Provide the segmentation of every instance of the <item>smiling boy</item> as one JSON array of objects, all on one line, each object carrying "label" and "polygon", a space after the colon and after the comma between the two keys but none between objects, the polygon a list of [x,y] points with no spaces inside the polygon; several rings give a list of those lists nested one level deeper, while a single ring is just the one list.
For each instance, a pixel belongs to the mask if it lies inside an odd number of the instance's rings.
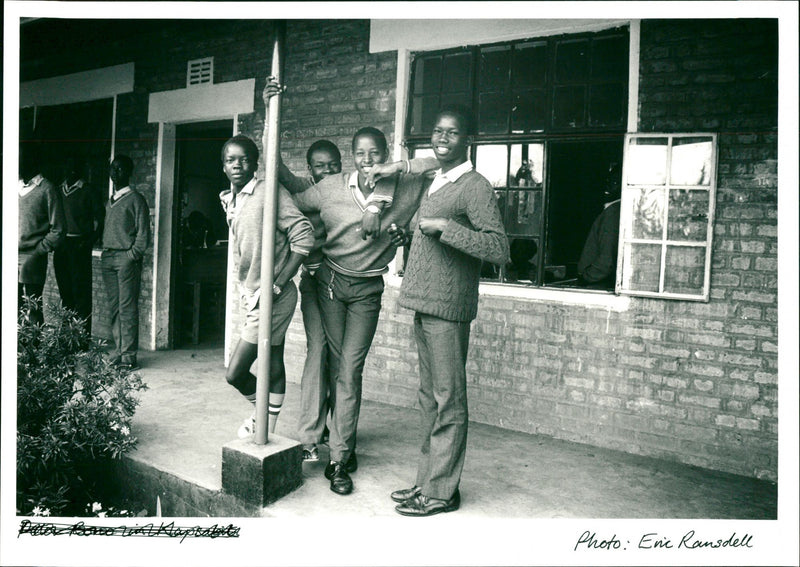
[{"label": "smiling boy", "polygon": [[[451,107],[438,113],[431,137],[431,144],[440,167],[421,200],[398,303],[414,311],[414,330],[418,349],[420,370],[419,402],[421,413],[422,444],[416,479],[413,487],[393,492],[391,496],[398,504],[395,511],[406,516],[425,516],[457,510],[460,505],[459,485],[465,457],[468,423],[466,380],[466,363],[471,322],[477,315],[479,278],[482,260],[503,266],[509,259],[509,247],[492,187],[484,177],[476,172],[468,156],[473,124],[469,112]],[[399,162],[373,168],[372,178],[407,169],[407,163]]]}]

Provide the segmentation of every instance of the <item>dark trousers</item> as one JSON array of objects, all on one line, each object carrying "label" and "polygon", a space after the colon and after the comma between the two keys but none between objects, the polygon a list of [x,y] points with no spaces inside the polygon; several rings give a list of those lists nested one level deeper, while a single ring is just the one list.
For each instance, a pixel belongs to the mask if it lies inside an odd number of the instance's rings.
[{"label": "dark trousers", "polygon": [[90,239],[86,237],[67,237],[62,245],[53,254],[53,264],[56,278],[63,306],[73,311],[83,320],[87,332],[91,336],[92,288],[92,247]]},{"label": "dark trousers", "polygon": [[307,272],[303,270],[299,287],[301,294],[301,308],[307,344],[307,352],[301,380],[301,409],[298,421],[298,433],[302,444],[321,444],[328,413],[334,410],[334,385],[331,378],[328,347],[322,322],[322,315],[317,288],[317,280]]},{"label": "dark trousers", "polygon": [[451,499],[459,485],[464,463],[467,440],[468,414],[465,367],[467,358],[470,329],[470,322],[455,322],[416,312],[414,320],[414,327],[419,356],[420,376],[419,403],[421,414],[421,450],[416,482],[426,496],[441,499]]},{"label": "dark trousers", "polygon": [[33,301],[29,315],[31,321],[39,325],[43,324],[43,301],[42,297],[47,273],[47,254],[36,254],[26,251],[19,251],[18,260],[18,307],[21,311],[24,306],[23,297],[27,296]]},{"label": "dark trousers", "polygon": [[365,361],[377,327],[384,285],[382,276],[363,278],[345,276],[334,272],[324,264],[316,274],[324,328],[330,351],[331,375],[335,383],[335,404],[329,441],[331,461],[345,462],[355,450],[362,389],[362,375]]},{"label": "dark trousers", "polygon": [[106,290],[116,355],[120,357],[123,363],[135,363],[138,348],[139,320],[138,302],[140,289],[142,266],[142,261],[129,259],[126,251],[105,250],[101,257],[102,275]]}]

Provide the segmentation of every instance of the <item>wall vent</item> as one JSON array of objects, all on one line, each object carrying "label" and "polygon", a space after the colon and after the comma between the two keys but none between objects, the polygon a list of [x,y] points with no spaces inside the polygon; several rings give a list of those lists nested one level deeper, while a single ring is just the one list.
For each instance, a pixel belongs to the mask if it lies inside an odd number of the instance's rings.
[{"label": "wall vent", "polygon": [[209,84],[213,83],[213,57],[208,57],[206,58],[198,59],[189,61],[187,67],[187,88],[194,85]]}]

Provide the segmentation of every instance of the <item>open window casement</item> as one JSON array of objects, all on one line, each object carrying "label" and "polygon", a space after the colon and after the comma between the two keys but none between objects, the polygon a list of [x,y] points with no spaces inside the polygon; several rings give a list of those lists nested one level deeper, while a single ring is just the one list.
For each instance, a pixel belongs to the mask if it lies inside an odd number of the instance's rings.
[{"label": "open window casement", "polygon": [[620,294],[688,300],[709,301],[710,263],[715,204],[717,151],[717,138],[715,134],[627,134],[625,140],[621,203],[620,232],[616,290]]}]

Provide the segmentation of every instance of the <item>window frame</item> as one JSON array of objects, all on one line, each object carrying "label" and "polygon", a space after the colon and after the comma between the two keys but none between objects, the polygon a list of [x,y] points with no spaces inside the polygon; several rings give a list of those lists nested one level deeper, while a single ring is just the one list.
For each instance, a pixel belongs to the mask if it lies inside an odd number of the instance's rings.
[{"label": "window frame", "polygon": [[[620,295],[708,302],[710,298],[710,277],[716,202],[717,178],[719,151],[717,134],[708,132],[692,133],[630,133],[626,134],[623,156],[622,188],[617,273],[615,292]],[[673,189],[693,191],[708,191],[708,201],[705,240],[686,241],[669,239],[669,205],[670,193]],[[701,293],[695,294],[671,292],[665,290],[666,267],[668,246],[705,247],[703,284]],[[693,138],[708,138],[711,143],[710,167],[708,185],[698,184],[689,185],[671,183],[672,160],[674,141]],[[665,164],[665,179],[663,184],[628,183],[631,167],[629,152],[633,140],[661,139],[667,139],[667,152]],[[664,198],[661,239],[642,239],[633,237],[633,217],[632,204],[634,192],[654,188],[663,188]],[[626,262],[626,244],[654,244],[660,243],[659,291],[635,290],[625,283],[630,281],[630,271],[636,268],[636,263],[632,261]]]}]

